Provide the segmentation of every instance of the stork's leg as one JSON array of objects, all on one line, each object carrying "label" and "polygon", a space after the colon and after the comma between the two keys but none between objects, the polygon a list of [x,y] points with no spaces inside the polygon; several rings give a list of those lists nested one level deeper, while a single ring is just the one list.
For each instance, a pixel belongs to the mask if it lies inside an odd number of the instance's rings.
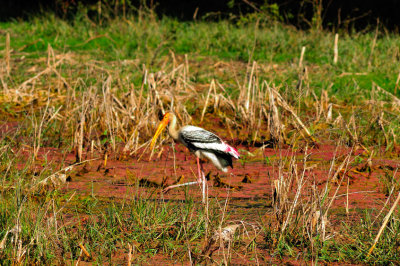
[{"label": "stork's leg", "polygon": [[[207,189],[206,184],[207,186],[207,181],[205,176],[202,164],[200,163],[201,178],[198,182],[200,183],[201,181],[202,185],[202,201],[205,205],[206,201],[206,195]],[[207,194],[208,196],[208,193]]]},{"label": "stork's leg", "polygon": [[202,165],[200,161],[199,157],[196,157],[197,161],[198,171],[198,177],[197,181],[198,180],[197,182],[200,184],[202,182],[203,170]]},{"label": "stork's leg", "polygon": [[203,185],[202,189],[203,193],[203,202],[205,202],[205,190],[204,192],[205,183],[202,181],[206,179],[205,178],[202,166],[198,157],[196,157],[197,159],[198,173],[198,177],[197,181],[193,182],[189,182],[181,184],[172,185],[167,187],[163,190],[164,193],[168,192],[170,189],[178,187],[190,185],[201,184]]}]

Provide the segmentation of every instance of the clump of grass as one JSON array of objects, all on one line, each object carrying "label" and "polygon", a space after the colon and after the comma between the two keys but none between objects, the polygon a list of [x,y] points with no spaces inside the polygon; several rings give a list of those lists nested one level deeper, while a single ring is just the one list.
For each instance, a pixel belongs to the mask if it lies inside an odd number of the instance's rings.
[{"label": "clump of grass", "polygon": [[[263,228],[268,249],[272,249],[277,257],[301,257],[306,260],[332,262],[347,262],[390,263],[398,260],[398,254],[399,244],[397,240],[399,232],[398,214],[393,212],[399,199],[394,199],[391,194],[382,209],[377,215],[373,215],[371,211],[364,210],[359,222],[343,221],[335,225],[333,211],[333,203],[339,197],[338,193],[340,186],[346,186],[345,178],[349,178],[347,172],[351,172],[352,151],[340,162],[337,156],[331,161],[325,185],[319,189],[314,178],[307,174],[309,157],[306,148],[300,165],[294,154],[276,161],[277,172],[273,181],[273,210],[263,220]],[[391,210],[387,209],[389,200],[393,202]],[[388,211],[386,218],[380,215]],[[346,206],[346,214],[350,210]],[[332,184],[336,182],[336,189]]]}]

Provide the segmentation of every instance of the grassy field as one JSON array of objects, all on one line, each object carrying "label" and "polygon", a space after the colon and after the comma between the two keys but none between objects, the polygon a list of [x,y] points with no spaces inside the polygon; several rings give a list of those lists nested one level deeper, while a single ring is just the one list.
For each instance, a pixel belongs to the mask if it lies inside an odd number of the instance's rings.
[{"label": "grassy field", "polygon": [[[84,261],[98,264],[175,262],[228,264],[233,263],[333,262],[346,263],[397,264],[400,260],[399,168],[400,101],[400,35],[378,30],[370,32],[338,33],[314,30],[302,31],[281,23],[262,19],[244,22],[218,21],[181,22],[170,18],[156,18],[151,12],[115,19],[100,16],[95,22],[82,13],[72,21],[64,21],[49,15],[27,21],[0,22],[0,137],[0,259],[6,265],[17,263],[75,264]],[[160,193],[162,185],[132,177],[126,169],[126,197],[98,196],[92,181],[85,183],[85,193],[77,192],[68,185],[86,174],[91,164],[96,163],[106,178],[112,163],[161,159],[171,141],[164,140],[152,151],[147,147],[157,125],[159,110],[177,112],[181,124],[194,124],[210,129],[240,148],[242,158],[234,164],[242,165],[263,162],[278,173],[273,176],[263,173],[271,186],[262,200],[264,209],[246,220],[246,211],[236,212],[229,198],[210,197],[206,206],[189,192],[182,198],[167,201]],[[347,190],[348,200],[351,175],[369,176],[375,173],[377,182],[370,188],[384,196],[370,206],[352,206],[350,210],[335,208],[338,191]],[[329,146],[335,156],[328,160],[309,159],[314,150],[321,150]],[[307,176],[309,169],[325,169],[320,186]],[[265,149],[275,151],[277,156],[264,156]],[[341,148],[349,152],[340,155]]]}]

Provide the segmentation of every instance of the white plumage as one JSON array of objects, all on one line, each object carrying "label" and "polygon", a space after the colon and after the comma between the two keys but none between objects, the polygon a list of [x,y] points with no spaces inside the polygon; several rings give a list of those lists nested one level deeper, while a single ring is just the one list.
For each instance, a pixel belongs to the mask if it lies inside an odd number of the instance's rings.
[{"label": "white plumage", "polygon": [[199,127],[189,125],[184,127],[179,131],[178,136],[178,140],[183,144],[192,152],[199,158],[207,158],[220,170],[227,172],[227,166],[232,166],[232,157],[233,157],[239,160],[240,156],[236,149],[230,146],[224,142],[216,135],[210,132]]},{"label": "white plumage", "polygon": [[166,187],[166,190],[176,187],[185,185],[189,185],[197,183],[202,183],[203,187],[203,203],[205,200],[205,187],[206,181],[203,169],[199,159],[205,158],[209,160],[220,170],[226,172],[228,171],[227,167],[230,166],[233,168],[232,162],[232,158],[240,159],[240,156],[237,150],[233,147],[227,144],[216,135],[213,133],[199,127],[189,125],[183,127],[179,130],[177,130],[176,117],[173,113],[166,113],[163,118],[155,134],[151,143],[151,146],[153,146],[157,138],[161,133],[164,128],[168,126],[168,133],[173,139],[181,143],[188,148],[191,152],[195,154],[197,158],[199,177],[197,182],[193,182]]}]

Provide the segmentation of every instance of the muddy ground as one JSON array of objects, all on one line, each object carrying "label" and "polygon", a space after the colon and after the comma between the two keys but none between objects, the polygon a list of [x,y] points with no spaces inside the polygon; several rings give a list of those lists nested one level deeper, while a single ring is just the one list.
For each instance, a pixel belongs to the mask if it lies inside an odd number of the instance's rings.
[{"label": "muddy ground", "polygon": [[[289,161],[293,159],[300,177],[304,171],[305,187],[302,192],[312,194],[312,185],[322,192],[328,183],[331,190],[331,197],[340,183],[339,189],[330,212],[330,222],[339,228],[341,220],[358,222],[363,211],[372,209],[381,210],[388,196],[387,179],[391,176],[399,178],[400,174],[397,170],[400,166],[400,160],[396,158],[373,158],[369,160],[363,149],[354,150],[348,167],[340,172],[333,178],[335,172],[351,151],[350,147],[337,147],[333,145],[321,145],[311,148],[294,150],[289,147],[279,148],[260,148],[238,145],[237,147],[242,156],[241,160],[234,161],[234,168],[227,173],[218,172],[208,161],[203,163],[208,180],[209,197],[218,199],[221,203],[228,202],[229,219],[251,222],[257,222],[265,216],[273,217],[273,183],[280,175],[289,176]],[[86,153],[88,161],[74,167],[68,174],[67,182],[60,190],[67,193],[73,191],[82,196],[92,195],[107,202],[118,201],[125,199],[130,200],[140,196],[151,200],[182,201],[188,196],[201,203],[201,191],[198,185],[174,189],[164,194],[161,189],[168,185],[196,180],[197,167],[195,158],[183,145],[170,143],[163,146],[162,151],[158,150],[150,157],[149,151],[142,151],[133,156],[128,154],[116,156],[109,154],[105,162],[105,155]],[[75,152],[60,154],[58,149],[41,149],[39,156],[54,164],[64,162],[64,165],[75,165],[76,157]],[[295,259],[277,260],[260,248],[259,262],[297,264]],[[147,263],[159,262],[172,263],[171,259],[158,254],[148,260]],[[126,262],[128,256],[125,249],[116,253],[114,258],[116,262]],[[232,258],[232,263],[247,263],[250,257],[239,255]],[[304,169],[304,157],[306,152],[309,156]],[[297,184],[291,187],[294,196]],[[283,167],[279,171],[279,161]],[[332,160],[336,164],[331,168]]]},{"label": "muddy ground", "polygon": [[[162,193],[162,187],[171,184],[188,182],[196,180],[197,168],[195,157],[181,145],[177,144],[174,152],[171,146],[166,146],[161,153],[155,153],[150,160],[148,153],[139,158],[135,157],[115,158],[109,157],[105,166],[103,158],[87,162],[77,170],[72,172],[69,180],[63,190],[67,191],[72,190],[82,193],[93,193],[97,196],[116,198],[129,198],[133,196],[130,192],[135,181],[139,182],[140,193],[144,196],[152,195],[168,200],[182,200],[185,196],[185,188],[178,188],[171,190],[167,193]],[[216,197],[221,200],[229,198],[233,208],[252,208],[255,212],[259,208],[270,208],[273,190],[272,186],[273,180],[278,179],[279,173],[278,160],[284,160],[288,161],[294,157],[301,173],[304,169],[303,165],[304,151],[294,151],[289,148],[283,149],[266,148],[262,149],[258,148],[239,146],[239,151],[244,159],[240,161],[234,161],[234,168],[227,173],[220,172],[210,163],[204,162],[205,173],[208,179],[209,197]],[[345,174],[344,183],[340,186],[338,195],[348,194],[349,209],[353,210],[360,208],[378,208],[386,198],[383,180],[384,176],[400,167],[400,159],[373,159],[369,162],[365,159],[353,159],[364,152],[360,149],[354,153],[352,161]],[[350,148],[344,148],[337,150],[335,146],[324,145],[307,151],[310,155],[306,163],[305,178],[310,184],[316,184],[317,188],[322,188],[330,181],[336,187],[343,175],[339,174],[335,180],[328,180],[332,160],[339,162],[350,152]],[[188,186],[188,193],[196,199],[201,201],[201,194],[200,187],[196,185]],[[344,208],[347,196],[339,196],[333,203],[338,208]],[[66,162],[75,163],[75,157],[72,153],[66,156]],[[289,175],[285,171],[285,165],[280,174]],[[395,178],[400,176],[400,172],[396,172]]]}]

